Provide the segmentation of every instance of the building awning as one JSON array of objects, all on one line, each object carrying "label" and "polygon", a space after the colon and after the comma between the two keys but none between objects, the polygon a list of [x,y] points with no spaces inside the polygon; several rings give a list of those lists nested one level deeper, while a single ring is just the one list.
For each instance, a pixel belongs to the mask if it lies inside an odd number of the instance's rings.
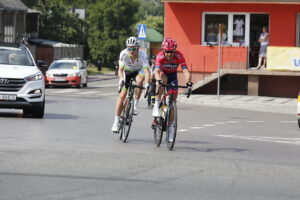
[{"label": "building awning", "polygon": [[146,41],[153,43],[159,43],[163,41],[163,35],[154,29],[152,28],[147,28],[147,34],[146,32],[147,37]]},{"label": "building awning", "polygon": [[162,2],[166,2],[183,3],[249,3],[266,4],[300,4],[300,1],[298,0],[161,0]]}]

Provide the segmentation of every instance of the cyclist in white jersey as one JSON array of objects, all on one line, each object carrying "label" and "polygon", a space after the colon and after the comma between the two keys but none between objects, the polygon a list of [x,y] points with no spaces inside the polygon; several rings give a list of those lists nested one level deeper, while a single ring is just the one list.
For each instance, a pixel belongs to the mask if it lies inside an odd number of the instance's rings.
[{"label": "cyclist in white jersey", "polygon": [[[119,128],[119,123],[121,112],[122,112],[123,104],[127,94],[127,88],[126,83],[129,83],[131,78],[135,79],[137,85],[142,86],[145,80],[145,87],[148,88],[149,86],[149,79],[150,75],[149,68],[149,63],[148,58],[146,54],[143,50],[139,49],[139,40],[135,37],[129,37],[126,41],[127,48],[121,51],[119,59],[119,68],[118,73],[119,79],[119,84],[121,87],[125,82],[125,87],[123,87],[116,104],[115,113],[115,119],[112,128],[112,132],[117,132]],[[141,89],[136,89],[134,100],[134,114],[138,114],[139,110],[138,105],[139,105],[139,101],[142,91]]]}]

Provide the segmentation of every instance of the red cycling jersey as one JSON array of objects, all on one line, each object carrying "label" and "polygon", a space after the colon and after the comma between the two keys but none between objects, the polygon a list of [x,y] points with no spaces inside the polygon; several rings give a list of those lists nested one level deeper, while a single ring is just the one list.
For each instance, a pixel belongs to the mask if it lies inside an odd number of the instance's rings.
[{"label": "red cycling jersey", "polygon": [[173,73],[177,72],[177,69],[180,64],[182,69],[187,69],[187,64],[185,63],[185,59],[183,55],[180,51],[176,50],[174,55],[172,59],[171,60],[167,60],[165,56],[163,51],[161,51],[157,54],[155,64],[155,68],[159,68],[161,70],[166,74]]}]

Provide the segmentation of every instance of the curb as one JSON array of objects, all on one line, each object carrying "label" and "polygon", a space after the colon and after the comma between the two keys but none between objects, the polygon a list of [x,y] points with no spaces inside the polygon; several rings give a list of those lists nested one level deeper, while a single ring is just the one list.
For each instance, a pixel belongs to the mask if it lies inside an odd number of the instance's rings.
[{"label": "curb", "polygon": [[286,98],[264,97],[251,96],[233,95],[223,95],[218,99],[217,95],[191,95],[189,99],[184,95],[178,95],[178,102],[183,103],[209,106],[229,108],[235,108],[254,111],[267,112],[287,114],[291,114],[296,115],[297,107],[297,99],[291,98]]}]

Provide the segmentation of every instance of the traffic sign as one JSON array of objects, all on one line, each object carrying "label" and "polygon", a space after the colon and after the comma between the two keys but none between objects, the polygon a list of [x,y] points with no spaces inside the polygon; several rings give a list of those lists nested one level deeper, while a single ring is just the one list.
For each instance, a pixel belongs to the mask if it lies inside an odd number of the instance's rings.
[{"label": "traffic sign", "polygon": [[138,27],[138,39],[145,40],[147,36],[146,37],[146,33],[147,29],[146,24],[139,24]]}]

